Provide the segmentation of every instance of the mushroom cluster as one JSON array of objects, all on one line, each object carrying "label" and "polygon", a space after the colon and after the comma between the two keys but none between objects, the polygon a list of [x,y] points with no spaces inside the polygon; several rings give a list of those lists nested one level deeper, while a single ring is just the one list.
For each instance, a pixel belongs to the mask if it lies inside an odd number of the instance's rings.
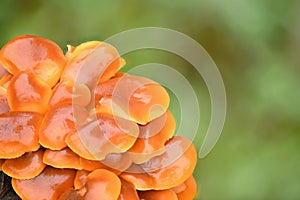
[{"label": "mushroom cluster", "polygon": [[75,47],[68,44],[68,50],[65,55],[57,44],[47,39],[31,35],[17,36],[2,47],[0,55],[0,169],[12,178],[12,185],[17,194],[24,200],[65,200],[69,199],[108,200],[131,200],[172,199],[185,200],[194,199],[196,192],[196,182],[192,175],[197,161],[194,145],[186,138],[173,135],[175,131],[175,121],[171,113],[168,109],[170,99],[166,90],[159,84],[147,78],[129,75],[118,71],[126,64],[124,60],[113,46],[103,42],[95,41],[87,42]]}]

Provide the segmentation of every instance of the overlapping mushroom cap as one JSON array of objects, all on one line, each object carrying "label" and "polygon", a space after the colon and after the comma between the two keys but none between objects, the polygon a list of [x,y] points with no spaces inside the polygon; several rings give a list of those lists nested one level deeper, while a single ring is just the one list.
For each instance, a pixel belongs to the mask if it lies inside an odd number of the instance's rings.
[{"label": "overlapping mushroom cap", "polygon": [[7,43],[1,50],[0,57],[0,61],[4,68],[9,72],[14,75],[21,71],[25,71],[30,72],[36,75],[41,79],[45,81],[51,87],[55,85],[60,78],[60,76],[65,65],[66,59],[62,51],[59,46],[55,43],[47,39],[41,37],[29,35],[25,35],[16,37]]},{"label": "overlapping mushroom cap", "polygon": [[[188,200],[193,199],[196,193],[196,183],[192,175],[196,162],[196,151],[192,143],[186,138],[173,135],[175,131],[175,120],[168,108],[170,101],[168,93],[158,82],[142,77],[129,75],[118,71],[125,65],[125,61],[113,46],[104,42],[94,41],[83,43],[76,47],[69,45],[65,56],[58,45],[48,39],[29,35],[15,37],[0,50],[0,170],[12,177],[12,185],[18,195],[25,200],[65,200],[69,199],[90,200],[106,200],[171,199]],[[41,191],[36,193],[37,187]]]}]

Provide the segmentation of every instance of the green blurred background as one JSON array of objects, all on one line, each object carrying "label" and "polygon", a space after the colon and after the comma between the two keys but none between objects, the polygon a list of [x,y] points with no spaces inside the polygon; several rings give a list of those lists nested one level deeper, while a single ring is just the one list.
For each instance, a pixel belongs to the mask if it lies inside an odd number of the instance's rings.
[{"label": "green blurred background", "polygon": [[[228,107],[226,123],[221,137],[213,151],[205,159],[199,160],[195,173],[201,194],[197,199],[207,200],[232,199],[300,199],[300,103],[300,58],[299,54],[300,40],[300,2],[296,0],[196,0],[183,1],[177,0],[143,0],[115,0],[109,1],[85,0],[50,0],[46,1],[32,0],[1,0],[0,5],[0,47],[13,37],[22,34],[33,34],[45,37],[55,41],[66,51],[66,44],[76,45],[87,40],[104,40],[112,35],[128,29],[147,26],[156,26],[170,28],[188,35],[200,43],[208,52],[216,63],[223,77],[227,93]],[[209,94],[201,78],[195,74],[191,66],[183,60],[173,55],[164,52],[151,50],[143,50],[125,55],[127,66],[124,71],[128,70],[138,64],[153,62],[163,63],[172,66],[186,76],[191,82],[197,92],[201,108],[201,120],[199,134],[195,141],[198,149],[209,122],[210,116],[210,105]],[[177,121],[179,116],[176,99],[173,98],[171,107],[175,113]]]}]

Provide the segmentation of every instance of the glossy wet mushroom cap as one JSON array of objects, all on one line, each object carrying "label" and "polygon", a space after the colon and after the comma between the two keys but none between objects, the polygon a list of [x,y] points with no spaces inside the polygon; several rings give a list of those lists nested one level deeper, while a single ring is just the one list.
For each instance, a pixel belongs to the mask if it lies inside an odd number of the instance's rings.
[{"label": "glossy wet mushroom cap", "polygon": [[87,181],[85,186],[86,188],[86,192],[84,195],[84,200],[92,200],[90,199],[99,200],[103,200],[101,199],[110,200],[117,200],[120,194],[121,188],[121,182],[117,175],[107,170],[103,169],[99,169],[94,171],[88,175],[86,181]]},{"label": "glossy wet mushroom cap", "polygon": [[98,113],[107,113],[127,119],[143,125],[160,116],[165,113],[169,105],[170,98],[166,90],[162,86],[155,82],[149,79],[142,77],[127,75],[123,75],[123,76],[115,78],[103,83],[105,87],[102,87],[100,83],[95,90],[95,105]]},{"label": "glossy wet mushroom cap", "polygon": [[57,168],[61,168],[78,169],[82,169],[80,162],[80,157],[68,148],[67,147],[61,150],[48,150],[50,149],[45,150],[45,152],[43,158],[43,162],[48,165]]},{"label": "glossy wet mushroom cap", "polygon": [[164,153],[165,149],[165,143],[173,136],[175,129],[176,123],[175,125],[175,120],[173,116],[169,110],[167,112],[145,125],[139,125],[139,136],[134,144],[128,151],[128,152],[131,157],[133,162],[139,164],[147,161],[151,158],[160,154]]},{"label": "glossy wet mushroom cap", "polygon": [[124,179],[129,182],[133,183],[138,190],[152,190],[150,189],[161,190],[168,189],[176,186],[182,183],[191,176],[196,165],[197,157],[196,151],[194,145],[187,139],[180,136],[176,136],[166,143],[166,152],[163,154],[152,158],[148,161],[140,165],[136,165],[134,170],[130,169],[120,175]]},{"label": "glossy wet mushroom cap", "polygon": [[16,193],[24,200],[57,200],[61,194],[65,191],[73,188],[73,183],[75,175],[75,170],[65,169],[57,169],[50,167],[46,167],[42,173],[38,176],[32,179],[24,180],[12,179],[12,185]]},{"label": "glossy wet mushroom cap", "polygon": [[86,159],[93,160],[103,160],[107,154],[114,153],[119,153],[124,152],[131,147],[134,143],[138,135],[138,128],[137,124],[124,119],[113,117],[109,115],[105,114],[100,114],[96,116],[98,119],[87,124],[81,128],[76,132],[67,135],[65,140],[69,148],[77,154]]},{"label": "glossy wet mushroom cap", "polygon": [[19,157],[27,152],[35,151],[39,149],[40,145],[38,141],[38,130],[42,120],[42,115],[37,113],[25,112],[11,112],[5,113],[0,115],[0,159],[4,159],[15,158]]},{"label": "glossy wet mushroom cap", "polygon": [[50,98],[52,94],[52,90],[51,87],[38,77],[30,72],[20,71],[11,79],[7,89],[7,96],[9,105],[12,111],[23,111],[43,113],[47,111]]},{"label": "glossy wet mushroom cap", "polygon": [[10,41],[1,49],[0,56],[0,61],[5,69],[6,69],[12,74],[16,74],[21,71],[27,71],[32,73],[36,75],[46,82],[50,87],[55,85],[59,79],[63,69],[65,65],[66,59],[62,51],[58,45],[51,41],[47,39],[41,37],[29,35],[22,35],[14,38]]},{"label": "glossy wet mushroom cap", "polygon": [[33,152],[25,153],[25,154],[18,158],[5,160],[2,167],[3,172],[10,176],[10,177],[23,180],[24,179],[29,179],[33,178],[37,176],[43,171],[46,166],[43,162],[43,158],[44,150],[41,149],[35,152]]},{"label": "glossy wet mushroom cap", "polygon": [[86,106],[90,103],[91,99],[91,93],[89,88],[84,84],[78,83],[79,82],[75,83],[74,82],[73,80],[66,80],[59,83],[54,87],[52,96],[49,103],[51,107],[55,107],[64,104],[73,104],[81,106]]},{"label": "glossy wet mushroom cap", "polygon": [[88,200],[117,200],[120,194],[121,188],[121,182],[117,175],[107,170],[103,169],[99,169],[87,174],[87,171],[78,171],[74,181],[75,186],[76,190],[69,189],[64,193],[61,196],[60,200],[67,200],[75,198],[75,199]]},{"label": "glossy wet mushroom cap", "polygon": [[117,51],[114,47],[109,44],[103,42],[95,41],[83,43],[76,47],[69,57],[68,61],[64,70],[61,77],[61,80],[72,80],[82,83],[86,85],[91,89],[95,87],[98,81],[102,82],[107,80],[114,76],[119,69],[125,64],[125,60],[121,59]]},{"label": "glossy wet mushroom cap", "polygon": [[[61,150],[68,146],[65,142],[66,136],[75,132],[77,133],[76,122],[84,120],[87,116],[87,111],[82,107],[74,105],[74,106],[69,104],[65,104],[54,108],[47,112],[43,120],[39,133],[39,141],[42,146],[49,149],[54,150]],[[74,112],[78,113],[75,119]]]}]

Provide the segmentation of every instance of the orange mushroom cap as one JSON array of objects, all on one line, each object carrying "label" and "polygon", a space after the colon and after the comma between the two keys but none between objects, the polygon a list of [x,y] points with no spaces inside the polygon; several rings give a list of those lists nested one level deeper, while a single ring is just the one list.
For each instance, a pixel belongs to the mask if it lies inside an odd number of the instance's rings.
[{"label": "orange mushroom cap", "polygon": [[42,173],[38,176],[32,179],[26,180],[12,179],[12,185],[16,193],[24,200],[57,200],[62,193],[67,190],[73,188],[73,183],[75,175],[75,170],[65,169],[57,169],[50,167],[46,167]]},{"label": "orange mushroom cap", "polygon": [[176,136],[166,143],[166,152],[161,155],[152,158],[148,161],[140,165],[134,166],[139,170],[134,171],[130,169],[120,175],[124,179],[134,184],[138,190],[152,190],[150,189],[161,190],[168,189],[176,186],[182,183],[191,176],[195,167],[197,159],[196,151],[194,145],[187,139],[180,136]]},{"label": "orange mushroom cap", "polygon": [[0,159],[7,158],[16,158],[22,155],[27,152],[36,151],[40,146],[38,139],[38,130],[42,120],[42,115],[37,113],[25,112],[11,112],[5,113],[0,115]]},{"label": "orange mushroom cap", "polygon": [[121,181],[121,190],[120,194],[118,198],[118,200],[140,200],[140,199],[134,185],[133,184],[122,179],[120,179]]},{"label": "orange mushroom cap", "polygon": [[110,200],[117,200],[120,194],[121,188],[121,182],[117,175],[107,170],[103,169],[97,169],[89,174],[87,177],[86,181],[87,181],[85,186],[86,188],[86,192],[84,195],[84,200],[92,200],[90,199],[97,200],[103,200],[101,199]]},{"label": "orange mushroom cap", "polygon": [[66,62],[65,56],[59,46],[53,42],[47,39],[35,36],[27,35],[23,35],[14,38],[10,41],[1,49],[0,56],[0,61],[4,67],[11,73],[15,75],[20,71],[28,71],[34,73],[47,83],[51,87],[55,85],[59,79]]},{"label": "orange mushroom cap", "polygon": [[178,200],[193,200],[195,198],[197,190],[197,185],[195,180],[193,176],[190,176],[185,182],[171,189],[177,194]]},{"label": "orange mushroom cap", "polygon": [[8,102],[10,107],[12,111],[30,111],[35,112],[44,113],[48,110],[48,105],[52,92],[51,87],[44,82],[38,77],[24,71],[21,71],[15,75],[10,81],[7,91]]},{"label": "orange mushroom cap", "polygon": [[151,158],[155,156],[159,155],[163,153],[165,149],[165,142],[169,140],[172,136],[175,130],[175,126],[176,126],[174,118],[171,112],[167,111],[166,113],[143,126],[141,124],[139,127],[140,132],[138,137],[135,143],[128,151],[130,154],[133,162],[139,164],[145,162]]},{"label": "orange mushroom cap", "polygon": [[43,162],[43,156],[44,150],[41,149],[35,152],[33,152],[25,153],[25,154],[18,158],[5,160],[2,167],[3,172],[10,176],[11,177],[18,179],[29,179],[33,178],[37,176],[43,171],[46,166]]},{"label": "orange mushroom cap", "polygon": [[44,154],[43,158],[43,162],[46,164],[56,168],[63,168],[78,169],[82,169],[80,162],[80,157],[68,148],[63,148],[65,149],[55,151],[47,149]]},{"label": "orange mushroom cap", "polygon": [[6,89],[1,86],[0,87],[0,114],[5,113],[10,111],[10,109],[8,103]]},{"label": "orange mushroom cap", "polygon": [[[126,75],[120,76],[122,77],[117,77],[97,86],[95,90],[95,105],[98,113],[107,113],[127,119],[144,125],[165,113],[169,105],[169,96],[166,90],[162,86],[155,82],[149,79],[142,77]],[[109,90],[114,89],[111,91]]]},{"label": "orange mushroom cap", "polygon": [[59,83],[54,87],[52,96],[49,103],[51,107],[60,106],[58,105],[67,104],[74,104],[82,106],[86,106],[90,103],[91,97],[91,93],[89,89],[86,85],[79,83],[75,83],[71,80],[67,80]]},{"label": "orange mushroom cap", "polygon": [[[74,106],[66,104],[67,105],[62,105],[54,108],[47,112],[44,118],[40,129],[39,136],[39,141],[41,145],[49,149],[54,150],[60,150],[66,147],[65,139],[67,135],[73,133],[77,132],[76,123],[80,123],[80,121],[84,121],[88,114],[86,110],[82,107],[74,105]],[[74,116],[74,112],[79,113],[76,119]],[[82,118],[83,119],[79,119],[79,117]]]},{"label": "orange mushroom cap", "polygon": [[76,47],[70,55],[69,59],[63,72],[60,80],[76,80],[76,81],[87,85],[91,90],[95,86],[98,81],[102,82],[107,80],[111,78],[125,63],[125,61],[119,57],[117,50],[112,46],[106,43],[97,41],[93,41],[89,42],[83,43]]},{"label": "orange mushroom cap", "polygon": [[76,181],[78,181],[76,188],[82,185],[81,189],[74,190],[70,189],[63,193],[59,199],[60,200],[80,199],[81,200],[117,200],[121,190],[121,182],[117,175],[107,170],[103,169],[98,169],[88,174],[85,172],[77,172],[78,176]]},{"label": "orange mushroom cap", "polygon": [[119,118],[113,118],[112,116],[104,114],[97,115],[98,120],[92,122],[84,126],[76,132],[67,135],[66,140],[65,140],[69,148],[82,157],[86,159],[93,160],[100,160],[104,159],[107,154],[114,153],[120,153],[125,151],[131,147],[134,143],[138,135],[138,128],[137,124],[127,120]]},{"label": "orange mushroom cap", "polygon": [[165,190],[155,190],[143,191],[139,191],[139,197],[143,200],[178,200],[177,196],[175,192],[169,189]]}]

